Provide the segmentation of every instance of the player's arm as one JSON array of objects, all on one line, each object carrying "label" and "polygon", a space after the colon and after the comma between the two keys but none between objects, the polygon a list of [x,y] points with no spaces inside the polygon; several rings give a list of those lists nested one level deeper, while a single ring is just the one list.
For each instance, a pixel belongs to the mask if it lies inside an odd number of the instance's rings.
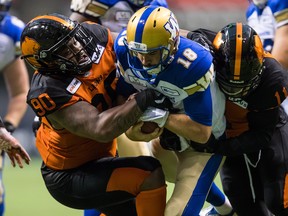
[{"label": "player's arm", "polygon": [[212,128],[211,127],[197,122],[192,120],[188,115],[184,114],[169,114],[169,116],[164,127],[176,134],[180,136],[184,137],[189,140],[191,140],[198,143],[206,143],[211,135]]},{"label": "player's arm", "polygon": [[66,128],[66,129],[75,134],[102,142],[108,142],[125,132],[131,125],[135,124],[145,109],[149,106],[157,105],[155,101],[156,96],[153,90],[149,89],[139,93],[133,98],[126,102],[125,104],[114,107],[103,112],[99,112],[99,110],[87,102],[81,101],[62,109],[55,112],[47,116],[49,120],[56,129]]},{"label": "player's arm", "polygon": [[250,153],[258,151],[265,148],[269,147],[276,125],[279,120],[279,113],[280,109],[278,108],[270,109],[265,111],[257,112],[252,112],[248,114],[249,130],[245,131],[240,135],[235,137],[217,141],[217,148],[216,153],[218,153],[226,156],[230,156],[241,155],[245,153]]},{"label": "player's arm", "polygon": [[29,77],[27,69],[25,64],[24,61],[19,58],[17,58],[10,64],[6,67],[3,73],[4,78],[7,89],[9,96],[9,100],[7,112],[4,118],[4,121],[10,122],[14,127],[18,126],[27,109],[26,98],[28,92],[29,86]]},{"label": "player's arm", "polygon": [[288,35],[288,24],[278,28],[277,29],[275,33],[274,45],[273,46],[272,54],[282,65],[285,69],[288,69],[288,39],[287,41]]}]

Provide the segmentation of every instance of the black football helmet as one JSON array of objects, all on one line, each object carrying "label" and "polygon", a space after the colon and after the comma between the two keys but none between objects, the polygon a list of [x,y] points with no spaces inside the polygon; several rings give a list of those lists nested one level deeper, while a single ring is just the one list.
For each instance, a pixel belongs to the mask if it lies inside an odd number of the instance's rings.
[{"label": "black football helmet", "polygon": [[223,28],[220,32],[218,32],[213,42],[213,45],[215,53],[215,62],[216,76],[220,89],[228,96],[234,98],[238,98],[246,96],[259,85],[262,71],[263,60],[264,54],[264,50],[260,39],[256,32],[248,25],[240,23],[231,23]]},{"label": "black football helmet", "polygon": [[[22,56],[35,70],[44,75],[82,75],[91,69],[92,65],[92,57],[93,53],[100,54],[96,44],[93,39],[92,33],[77,22],[72,21],[67,17],[59,14],[53,13],[54,14],[39,16],[33,19],[27,24],[22,33],[21,38],[21,44]],[[66,44],[73,39],[81,44],[81,49],[76,53]],[[73,56],[69,58],[62,54],[64,49],[68,50],[67,52],[73,53]],[[82,58],[81,62],[72,61],[73,57],[77,57],[77,59]]]}]

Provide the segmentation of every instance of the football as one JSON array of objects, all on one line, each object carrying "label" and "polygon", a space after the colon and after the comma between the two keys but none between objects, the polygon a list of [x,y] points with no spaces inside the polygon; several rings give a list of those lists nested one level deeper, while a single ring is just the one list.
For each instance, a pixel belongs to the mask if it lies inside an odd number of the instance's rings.
[{"label": "football", "polygon": [[159,128],[158,124],[154,122],[144,122],[144,123],[141,128],[141,132],[148,134],[153,132],[156,128]]}]

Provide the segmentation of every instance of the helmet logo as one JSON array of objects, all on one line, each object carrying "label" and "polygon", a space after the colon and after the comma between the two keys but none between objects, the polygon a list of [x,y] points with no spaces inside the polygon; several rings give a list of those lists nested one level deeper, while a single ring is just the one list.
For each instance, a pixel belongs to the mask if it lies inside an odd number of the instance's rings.
[{"label": "helmet logo", "polygon": [[178,23],[176,19],[173,15],[172,13],[168,21],[165,23],[164,28],[171,34],[171,38],[175,39],[179,34],[179,27]]},{"label": "helmet logo", "polygon": [[[22,53],[25,55],[38,54],[38,52],[40,48],[40,44],[36,41],[33,39],[27,37],[26,36],[22,46]],[[26,46],[23,46],[24,45]]]}]

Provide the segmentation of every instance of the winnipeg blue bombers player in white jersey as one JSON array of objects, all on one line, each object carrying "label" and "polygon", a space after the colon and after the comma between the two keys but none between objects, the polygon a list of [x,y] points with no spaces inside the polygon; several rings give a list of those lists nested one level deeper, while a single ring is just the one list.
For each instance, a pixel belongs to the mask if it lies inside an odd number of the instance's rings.
[{"label": "winnipeg blue bombers player in white jersey", "polygon": [[[0,0],[0,70],[3,75],[9,96],[9,100],[6,113],[3,118],[6,129],[11,133],[16,129],[25,113],[27,108],[26,100],[26,96],[28,91],[29,86],[29,82],[28,73],[24,61],[20,59],[20,38],[22,31],[24,27],[24,23],[20,20],[14,16],[11,16],[8,11],[9,11],[11,4],[12,0]],[[4,190],[2,181],[3,157],[4,153],[2,151],[1,155],[0,170],[0,215],[3,215],[4,209]]]},{"label": "winnipeg blue bombers player in white jersey", "polygon": [[[134,92],[149,88],[155,89],[168,97],[173,105],[174,109],[169,111],[160,111],[153,108],[147,111],[142,120],[147,121],[154,121],[164,128],[160,138],[152,140],[152,150],[167,149],[164,154],[174,153],[177,157],[178,163],[169,165],[178,167],[174,178],[175,186],[173,193],[166,206],[165,216],[174,216],[179,215],[188,216],[198,216],[210,188],[223,160],[222,156],[195,151],[193,146],[201,146],[205,147],[205,143],[212,137],[220,138],[223,134],[225,129],[224,106],[225,97],[220,91],[214,77],[212,57],[209,51],[197,43],[179,36],[179,26],[173,13],[165,7],[148,6],[138,10],[131,18],[126,29],[121,32],[115,42],[115,49],[121,74],[118,84],[119,92],[127,96]],[[140,129],[143,123],[141,121],[126,132],[127,136],[134,140],[142,140],[146,141],[159,135],[158,130],[148,134],[142,133]],[[163,167],[166,163],[165,157],[161,158],[156,157],[161,161]],[[157,112],[156,117],[150,115]]]},{"label": "winnipeg blue bombers player in white jersey", "polygon": [[[272,54],[275,59],[280,62],[282,66],[286,69],[288,69],[288,1],[284,0],[251,0],[248,8],[246,12],[247,23],[255,30],[260,37],[262,41],[264,49]],[[281,104],[285,109],[286,113],[288,113],[288,98]]]},{"label": "winnipeg blue bombers player in white jersey", "polygon": [[[288,1],[282,0],[252,0],[246,12],[247,21],[250,26],[255,30],[262,40],[263,46],[266,51],[271,52],[274,57],[286,68],[288,68],[288,52],[287,54],[288,46],[288,42],[287,38],[288,36],[287,29],[288,31]],[[286,54],[284,53],[286,49]]]}]

